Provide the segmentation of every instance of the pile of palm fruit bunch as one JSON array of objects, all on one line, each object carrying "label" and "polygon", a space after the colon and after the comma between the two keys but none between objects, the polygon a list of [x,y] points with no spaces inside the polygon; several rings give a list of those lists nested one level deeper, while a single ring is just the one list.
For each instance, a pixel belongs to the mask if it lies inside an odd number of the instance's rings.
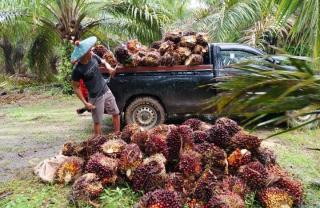
[{"label": "pile of palm fruit bunch", "polygon": [[115,55],[118,61],[123,65],[128,67],[145,66],[164,66],[185,65],[189,66],[196,65],[200,65],[204,63],[204,57],[208,52],[208,34],[204,33],[188,32],[170,32],[165,34],[162,40],[152,43],[149,48],[143,45],[137,40],[131,40],[126,43],[119,46],[115,49]]},{"label": "pile of palm fruit bunch", "polygon": [[73,182],[71,194],[73,201],[84,200],[99,203],[99,196],[106,187],[120,186],[126,183],[136,192],[144,193],[135,206],[139,208],[240,208],[245,207],[245,201],[247,197],[254,198],[264,207],[268,208],[293,207],[303,205],[303,189],[301,183],[277,164],[274,153],[270,150],[261,146],[261,139],[248,133],[233,120],[226,118],[218,118],[214,124],[209,124],[197,119],[189,119],[180,125],[160,125],[147,131],[134,124],[130,124],[125,127],[120,135],[109,134],[105,137],[101,136],[92,138],[80,143],[69,142],[63,145],[62,154],[69,157],[58,169],[56,176],[56,182],[65,184]]}]

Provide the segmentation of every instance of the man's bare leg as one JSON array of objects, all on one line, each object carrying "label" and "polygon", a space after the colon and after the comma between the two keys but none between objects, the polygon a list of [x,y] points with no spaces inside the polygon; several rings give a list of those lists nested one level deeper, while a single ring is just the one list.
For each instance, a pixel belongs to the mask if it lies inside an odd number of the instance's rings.
[{"label": "man's bare leg", "polygon": [[114,129],[114,132],[115,134],[119,134],[120,132],[120,115],[116,114],[118,115],[113,115],[112,117]]},{"label": "man's bare leg", "polygon": [[101,128],[101,124],[99,123],[94,123],[94,136],[100,136],[102,133]]}]

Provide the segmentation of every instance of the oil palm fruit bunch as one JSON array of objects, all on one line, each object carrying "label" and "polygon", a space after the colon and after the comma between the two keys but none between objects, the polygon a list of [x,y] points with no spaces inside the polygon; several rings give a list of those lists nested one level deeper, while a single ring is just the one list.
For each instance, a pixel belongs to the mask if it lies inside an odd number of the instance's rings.
[{"label": "oil palm fruit bunch", "polygon": [[268,177],[268,173],[266,169],[260,162],[256,161],[257,162],[251,162],[246,165],[240,167],[239,170],[238,169],[240,175],[244,180],[251,188],[255,190],[265,187],[267,182]]},{"label": "oil palm fruit bunch", "polygon": [[84,161],[82,158],[76,157],[73,156],[66,159],[58,168],[56,172],[56,181],[59,183],[67,184],[71,182],[72,182],[76,181],[74,180],[81,176],[83,168],[84,162]]},{"label": "oil palm fruit bunch", "polygon": [[161,66],[172,66],[177,65],[176,59],[175,59],[173,55],[170,55],[173,53],[167,52],[162,56],[161,55],[160,62],[159,60]]},{"label": "oil palm fruit bunch", "polygon": [[213,143],[218,146],[224,149],[226,149],[230,144],[231,137],[230,134],[226,128],[222,125],[218,124],[214,124],[207,132],[209,136],[208,137],[208,142]]},{"label": "oil palm fruit bunch", "polygon": [[94,153],[96,154],[92,155],[86,165],[86,171],[90,173],[95,173],[101,180],[102,178],[102,184],[105,185],[114,184],[117,178],[118,161],[119,160],[108,157],[101,153]]},{"label": "oil palm fruit bunch", "polygon": [[155,41],[151,43],[150,48],[159,49],[162,43],[162,41]]},{"label": "oil palm fruit bunch", "polygon": [[198,201],[203,201],[201,202],[207,203],[211,199],[214,194],[216,187],[218,183],[218,179],[210,169],[206,169],[202,174],[200,178],[196,181],[192,197]]},{"label": "oil palm fruit bunch", "polygon": [[182,37],[180,42],[179,45],[183,47],[189,48],[191,51],[196,45],[196,41],[197,43],[196,36],[194,35],[187,35],[189,36],[184,36]]},{"label": "oil palm fruit bunch", "polygon": [[135,170],[133,175],[132,178],[132,187],[134,191],[143,191],[147,192],[155,190],[164,187],[167,175],[166,174],[165,165],[164,163],[166,160],[162,154],[157,154],[149,158],[146,158],[140,166]]},{"label": "oil palm fruit bunch", "polygon": [[204,60],[202,55],[196,54],[192,54],[192,55],[188,57],[189,58],[185,61],[185,65],[188,66],[192,66],[199,65],[203,64]]},{"label": "oil palm fruit bunch", "polygon": [[134,40],[129,40],[126,45],[128,50],[130,54],[135,54],[139,51],[142,46],[142,44],[136,39],[132,39]]},{"label": "oil palm fruit bunch", "polygon": [[268,208],[291,208],[293,205],[293,201],[287,192],[278,188],[270,187],[272,188],[266,188],[262,190],[258,193],[258,198],[263,207]]},{"label": "oil palm fruit bunch", "polygon": [[228,170],[227,155],[224,150],[215,145],[210,143],[205,142],[200,144],[195,145],[195,146],[194,150],[200,154],[202,163],[203,166],[210,169],[215,171],[215,174],[223,175],[228,173]]},{"label": "oil palm fruit bunch", "polygon": [[61,151],[62,155],[68,156],[72,156],[76,155],[75,149],[78,144],[76,142],[70,141],[71,142],[66,142],[63,146],[62,150]]},{"label": "oil palm fruit bunch", "polygon": [[169,41],[166,41],[162,43],[161,44],[159,50],[160,55],[162,56],[167,52],[173,51],[176,47],[176,46],[173,41],[167,40]]},{"label": "oil palm fruit bunch", "polygon": [[191,127],[193,131],[206,131],[208,130],[213,126],[200,120],[195,118],[191,118],[182,123],[182,125],[187,125]]},{"label": "oil palm fruit bunch", "polygon": [[165,135],[158,133],[160,134],[150,134],[148,139],[145,144],[145,153],[150,156],[154,154],[161,153],[168,159],[169,155],[169,152],[166,139],[167,139]]},{"label": "oil palm fruit bunch", "polygon": [[207,205],[207,208],[244,208],[245,206],[244,200],[237,194],[232,192],[226,192],[218,194],[217,194],[211,198]]},{"label": "oil palm fruit bunch", "polygon": [[186,60],[191,56],[192,52],[189,48],[185,47],[178,47],[176,50],[176,51],[179,55],[181,59],[181,63],[185,63]]},{"label": "oil palm fruit bunch", "polygon": [[239,168],[241,166],[247,164],[252,161],[252,157],[251,152],[245,149],[237,149],[231,153],[228,157],[228,162],[229,168],[235,169],[235,170]]},{"label": "oil palm fruit bunch", "polygon": [[166,189],[159,189],[148,193],[143,196],[135,207],[138,208],[182,208],[183,206],[179,195],[177,192],[165,190]]},{"label": "oil palm fruit bunch", "polygon": [[119,62],[124,65],[130,64],[132,60],[132,57],[129,52],[126,46],[124,45],[122,45],[115,48],[115,56],[118,62]]},{"label": "oil palm fruit bunch", "polygon": [[168,174],[165,186],[165,189],[171,191],[176,191],[181,193],[183,192],[184,184],[184,178],[182,174],[182,173],[177,172],[173,172]]},{"label": "oil palm fruit bunch", "polygon": [[106,142],[102,145],[101,144],[101,149],[104,154],[110,157],[115,158],[119,158],[122,151],[125,147],[128,144],[121,139],[113,139],[115,140],[110,140]]},{"label": "oil palm fruit bunch", "polygon": [[295,206],[301,206],[303,203],[303,186],[300,181],[294,179],[288,176],[286,177],[281,177],[275,184],[275,186],[287,192],[293,200]]},{"label": "oil palm fruit bunch", "polygon": [[215,123],[217,125],[221,126],[227,130],[230,136],[233,136],[242,129],[237,123],[237,122],[231,119],[224,117],[217,119]]},{"label": "oil palm fruit bunch", "polygon": [[190,178],[195,178],[201,174],[202,170],[201,155],[198,153],[192,150],[188,150],[183,152],[182,153],[180,156],[179,167],[180,171],[184,174],[185,177]]},{"label": "oil palm fruit bunch", "polygon": [[173,127],[175,128],[171,128],[171,129],[167,136],[166,140],[168,151],[168,160],[171,162],[175,162],[179,160],[180,153],[182,149],[183,141],[183,140],[177,127]]},{"label": "oil palm fruit bunch", "polygon": [[117,63],[118,64],[117,60],[114,55],[110,50],[107,50],[103,56],[102,58],[113,67],[116,67]]},{"label": "oil palm fruit bunch", "polygon": [[252,151],[255,158],[261,162],[263,164],[267,166],[270,165],[274,165],[276,162],[276,157],[273,151],[267,148],[262,147],[258,147],[260,148],[257,148]]},{"label": "oil palm fruit bunch", "polygon": [[141,62],[140,62],[142,66],[159,66],[160,64],[160,57],[161,57],[159,52],[155,51],[150,51],[152,52],[148,52],[142,59]]},{"label": "oil palm fruit bunch", "polygon": [[186,125],[179,125],[177,131],[178,129],[179,134],[182,139],[183,143],[183,149],[185,150],[192,149],[194,145],[193,140],[193,132],[192,128]]},{"label": "oil palm fruit bunch", "polygon": [[198,130],[199,131],[194,131],[192,135],[194,143],[198,144],[206,142],[208,140],[208,136],[209,136],[207,132]]},{"label": "oil palm fruit bunch", "polygon": [[229,191],[238,194],[243,199],[247,198],[246,197],[251,191],[247,184],[246,184],[244,180],[239,177],[235,176],[228,176],[224,178],[223,179],[221,186],[221,190],[222,189],[226,191]]},{"label": "oil palm fruit bunch", "polygon": [[143,154],[137,144],[131,143],[133,144],[130,144],[126,145],[122,152],[121,152],[119,160],[119,167],[120,171],[124,172],[129,179],[133,178],[132,177],[132,174],[139,166],[142,163],[143,159]]},{"label": "oil palm fruit bunch", "polygon": [[129,123],[131,124],[127,124],[123,129],[121,135],[121,139],[128,143],[132,142],[131,141],[131,137],[136,131],[141,130],[140,126],[135,123]]},{"label": "oil palm fruit bunch", "polygon": [[135,132],[131,137],[131,143],[134,143],[138,145],[141,151],[145,151],[145,144],[149,137],[149,133],[148,131],[139,129],[140,130],[135,131]]},{"label": "oil palm fruit bunch", "polygon": [[176,44],[180,42],[181,41],[182,33],[180,32],[168,32],[170,33],[166,33],[164,39],[166,41],[171,41],[175,43]]},{"label": "oil palm fruit bunch", "polygon": [[231,149],[235,149],[239,148],[242,149],[253,150],[260,147],[261,141],[258,137],[249,134],[244,131],[239,131],[231,138],[230,143],[230,147]]},{"label": "oil palm fruit bunch", "polygon": [[192,50],[193,54],[198,54],[202,56],[206,53],[207,53],[207,48],[203,46],[199,45],[196,45],[193,50],[193,52]]},{"label": "oil palm fruit bunch", "polygon": [[107,138],[103,136],[97,136],[89,139],[80,143],[80,144],[75,147],[75,151],[76,155],[85,159],[86,160],[92,155],[100,150],[101,145],[105,143],[107,140]]},{"label": "oil palm fruit bunch", "polygon": [[197,33],[196,36],[196,43],[200,45],[205,47],[206,46],[208,45],[209,38],[208,33]]},{"label": "oil palm fruit bunch", "polygon": [[87,173],[78,178],[74,183],[72,187],[72,199],[76,201],[80,200],[89,201],[97,198],[103,191],[103,187],[97,175],[93,173]]},{"label": "oil palm fruit bunch", "polygon": [[104,56],[106,52],[107,54],[108,49],[103,45],[99,44],[94,47],[93,52],[101,58],[105,57]]}]

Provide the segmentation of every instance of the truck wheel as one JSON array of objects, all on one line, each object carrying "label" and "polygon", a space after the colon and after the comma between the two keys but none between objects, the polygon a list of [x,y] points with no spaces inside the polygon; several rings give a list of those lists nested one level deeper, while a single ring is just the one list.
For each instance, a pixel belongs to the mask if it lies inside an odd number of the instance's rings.
[{"label": "truck wheel", "polygon": [[165,112],[163,106],[156,99],[149,97],[140,97],[142,98],[137,98],[131,102],[128,106],[125,111],[125,118],[126,124],[132,123],[136,123],[140,126],[145,129],[149,129],[155,127],[156,125],[163,124],[165,121]]}]

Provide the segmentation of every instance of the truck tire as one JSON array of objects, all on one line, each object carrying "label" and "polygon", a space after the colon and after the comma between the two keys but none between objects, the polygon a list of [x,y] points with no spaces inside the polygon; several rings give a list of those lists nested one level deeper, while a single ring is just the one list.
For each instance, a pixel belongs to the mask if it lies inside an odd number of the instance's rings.
[{"label": "truck tire", "polygon": [[155,99],[151,97],[141,97],[133,100],[128,106],[125,111],[125,118],[126,124],[135,123],[136,123],[140,126],[145,129],[150,129],[156,126],[165,122],[166,116],[165,111],[163,107],[158,100]]}]

